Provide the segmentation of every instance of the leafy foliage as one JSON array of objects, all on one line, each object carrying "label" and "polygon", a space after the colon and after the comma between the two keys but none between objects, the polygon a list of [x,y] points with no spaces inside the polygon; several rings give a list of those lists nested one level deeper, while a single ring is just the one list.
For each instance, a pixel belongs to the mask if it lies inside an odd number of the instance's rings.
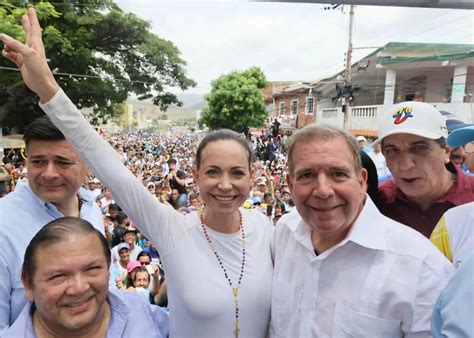
[{"label": "leafy foliage", "polygon": [[[21,17],[26,11],[25,6],[35,6],[43,29],[43,36],[46,52],[50,66],[60,85],[79,108],[93,108],[92,123],[105,122],[123,110],[116,105],[125,101],[130,93],[134,93],[140,100],[150,99],[164,111],[170,104],[181,105],[177,97],[167,90],[171,87],[178,87],[184,90],[195,85],[194,81],[187,77],[185,69],[186,64],[176,46],[170,41],[163,39],[152,33],[150,23],[139,18],[131,13],[125,13],[111,0],[64,0],[52,3],[38,0],[0,0],[0,32],[4,32],[23,41],[25,39],[21,25]],[[0,121],[3,126],[21,128],[43,112],[36,106],[37,98],[24,86],[19,71],[0,71]],[[3,57],[0,61],[0,67],[15,67]]]},{"label": "leafy foliage", "polygon": [[247,133],[250,127],[260,127],[263,123],[267,115],[265,107],[263,95],[261,91],[267,84],[266,78],[260,68],[256,67],[252,67],[247,70],[239,72],[235,71],[220,77],[212,82],[212,86],[211,93],[207,96],[208,105],[203,111],[202,116],[199,122],[206,125],[212,130],[226,128],[241,132]]}]

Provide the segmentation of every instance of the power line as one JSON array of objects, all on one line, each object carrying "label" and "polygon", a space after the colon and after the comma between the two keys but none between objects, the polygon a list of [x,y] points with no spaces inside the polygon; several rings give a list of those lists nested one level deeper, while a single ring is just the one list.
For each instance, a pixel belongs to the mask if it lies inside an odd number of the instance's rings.
[{"label": "power line", "polygon": [[[72,78],[93,79],[105,80],[104,78],[97,75],[78,74],[72,73],[56,72],[52,71],[53,75],[62,77],[63,76]],[[108,77],[112,80],[118,82],[136,83],[143,84],[152,85],[156,83],[157,82],[151,82],[136,80],[132,80],[124,78]],[[21,71],[17,68],[0,66],[0,70],[1,69],[20,72],[18,71]]]}]

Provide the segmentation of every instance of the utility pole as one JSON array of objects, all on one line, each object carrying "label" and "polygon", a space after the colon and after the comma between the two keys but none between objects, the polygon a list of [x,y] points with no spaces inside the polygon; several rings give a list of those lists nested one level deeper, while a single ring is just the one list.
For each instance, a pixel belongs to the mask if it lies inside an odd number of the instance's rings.
[{"label": "utility pole", "polygon": [[349,22],[349,32],[348,47],[346,55],[346,68],[344,88],[344,99],[345,97],[344,108],[343,130],[348,131],[349,127],[349,118],[351,111],[350,103],[352,82],[351,75],[352,51],[353,51],[352,42],[353,23],[354,9],[354,5],[350,5]]}]

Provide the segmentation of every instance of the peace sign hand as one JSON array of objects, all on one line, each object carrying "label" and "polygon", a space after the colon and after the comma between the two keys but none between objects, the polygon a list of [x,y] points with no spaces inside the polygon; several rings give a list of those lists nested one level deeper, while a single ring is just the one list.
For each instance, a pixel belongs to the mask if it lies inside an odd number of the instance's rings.
[{"label": "peace sign hand", "polygon": [[5,34],[0,34],[0,40],[5,44],[2,52],[3,56],[15,63],[21,72],[25,84],[33,91],[37,93],[43,103],[48,102],[56,93],[60,89],[47,63],[42,38],[41,28],[34,8],[28,8],[28,14],[22,16],[22,23],[26,36],[26,43],[24,44]]}]

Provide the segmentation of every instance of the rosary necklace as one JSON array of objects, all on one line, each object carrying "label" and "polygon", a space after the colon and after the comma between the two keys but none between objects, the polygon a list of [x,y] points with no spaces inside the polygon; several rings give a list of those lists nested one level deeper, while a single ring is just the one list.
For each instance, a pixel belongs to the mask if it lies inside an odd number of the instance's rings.
[{"label": "rosary necklace", "polygon": [[243,225],[242,220],[242,215],[240,211],[241,210],[237,210],[239,215],[239,228],[241,233],[242,251],[242,261],[240,274],[236,288],[231,281],[226,269],[223,264],[221,259],[212,243],[205,226],[203,218],[203,213],[201,213],[200,217],[202,229],[210,248],[213,252],[218,261],[221,268],[222,269],[227,280],[232,289],[233,294],[234,298],[235,312],[235,325],[234,334],[236,338],[238,338],[240,333],[239,320],[239,308],[238,295],[243,275],[245,263],[245,237]]}]

